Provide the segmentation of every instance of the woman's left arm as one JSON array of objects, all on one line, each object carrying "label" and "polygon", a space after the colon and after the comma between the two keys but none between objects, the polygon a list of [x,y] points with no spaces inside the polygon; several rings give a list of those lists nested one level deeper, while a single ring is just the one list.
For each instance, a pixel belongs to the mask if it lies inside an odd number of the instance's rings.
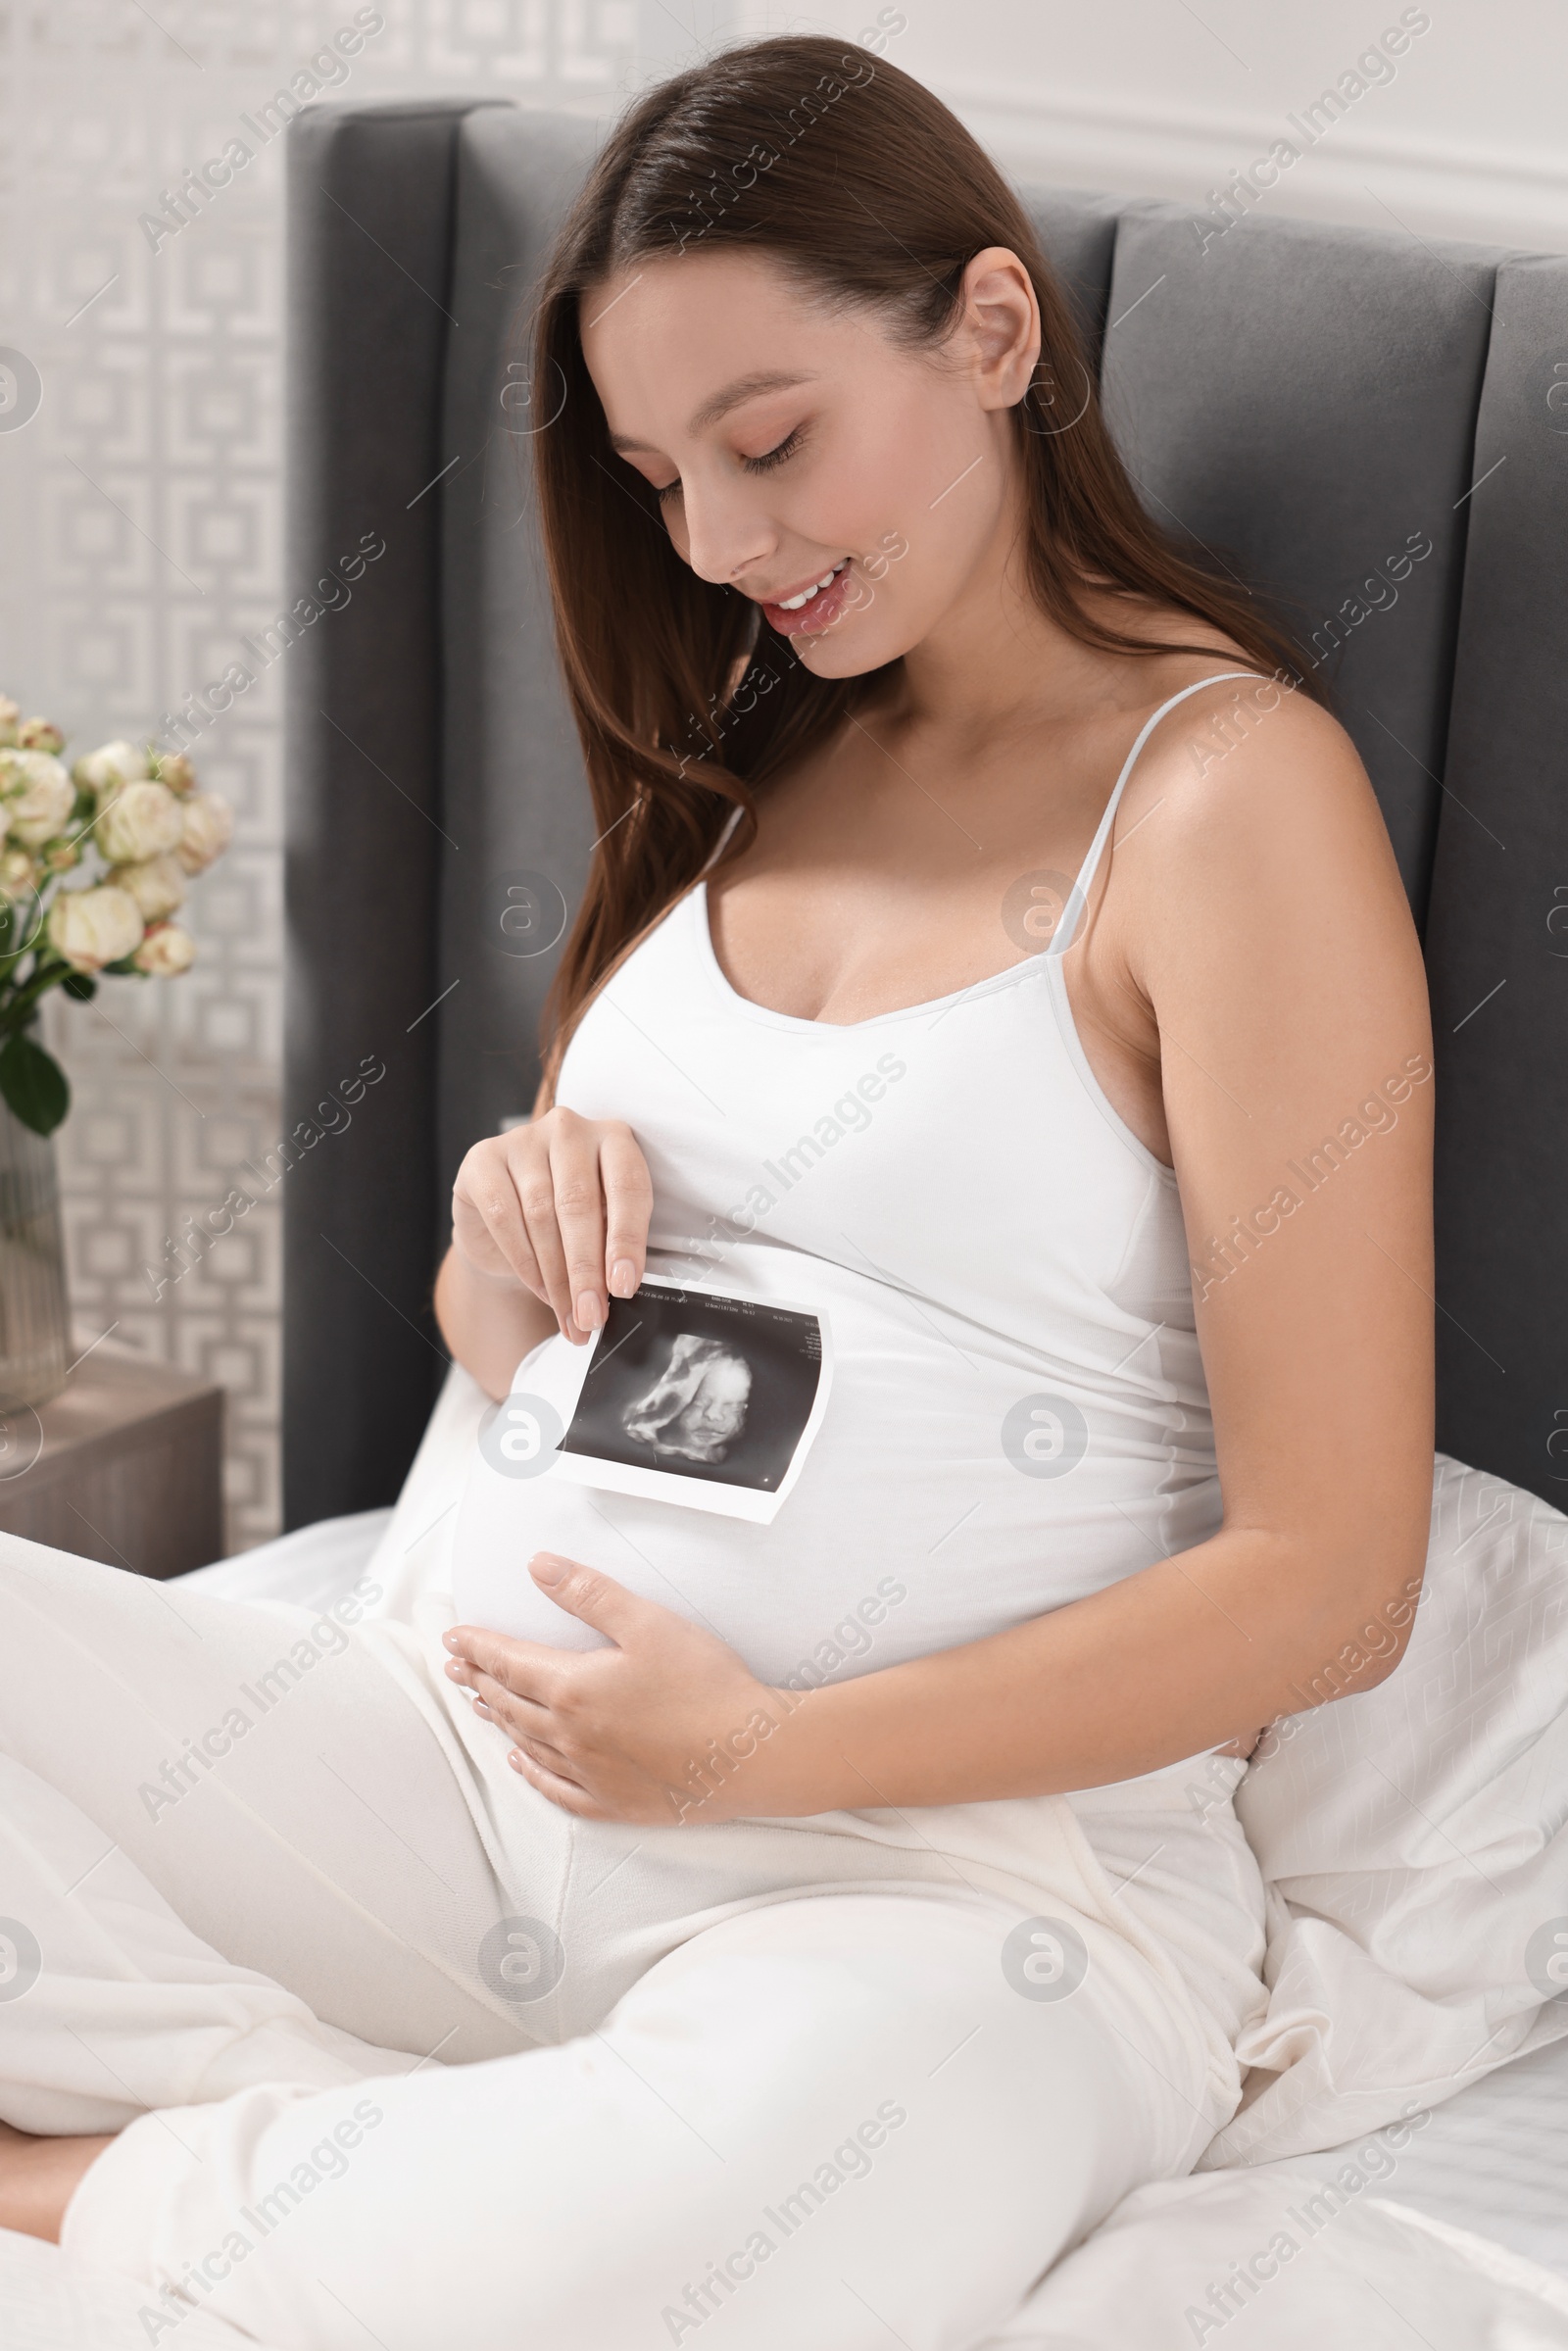
[{"label": "woman's left arm", "polygon": [[615,1647],[569,1654],[460,1628],[454,1669],[517,1739],[516,1767],[555,1801],[596,1817],[690,1821],[975,1801],[1069,1790],[1132,1778],[1231,1739],[1249,1745],[1262,1724],[1382,1681],[1401,1654],[1426,1553],[1432,1467],[1431,1038],[1421,958],[1391,848],[1365,773],[1342,730],[1321,711],[1288,696],[1221,759],[1193,759],[1194,734],[1173,730],[1118,846],[1113,913],[1097,967],[1157,1032],[1164,1102],[1189,1240],[1197,1318],[1214,1422],[1224,1522],[1213,1538],[1007,1632],[799,1695],[760,1685],[721,1642],[591,1570],[567,1564],[550,1595],[611,1636]]}]

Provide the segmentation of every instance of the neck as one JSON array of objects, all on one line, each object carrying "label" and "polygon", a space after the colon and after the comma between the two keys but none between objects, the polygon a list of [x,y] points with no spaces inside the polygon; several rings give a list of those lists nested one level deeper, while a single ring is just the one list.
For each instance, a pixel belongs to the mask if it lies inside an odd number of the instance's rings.
[{"label": "neck", "polygon": [[1077,639],[1041,609],[1028,580],[1021,485],[1014,480],[972,570],[936,628],[905,655],[891,711],[903,723],[965,740],[988,737],[1082,709],[1097,697],[1117,661]]}]

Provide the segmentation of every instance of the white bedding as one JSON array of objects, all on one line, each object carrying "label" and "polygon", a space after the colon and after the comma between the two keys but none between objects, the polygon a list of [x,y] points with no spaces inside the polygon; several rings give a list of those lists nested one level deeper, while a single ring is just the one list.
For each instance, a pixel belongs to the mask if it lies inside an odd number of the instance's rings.
[{"label": "white bedding", "polygon": [[1286,1719],[1259,1750],[1236,1794],[1236,1808],[1268,1888],[1267,2011],[1236,2044],[1250,2076],[1241,2111],[1200,2159],[1200,2168],[1301,2154],[1379,2126],[1413,2100],[1426,2105],[1568,2030],[1568,1519],[1532,1494],[1437,1455],[1426,1580],[1399,1666],[1379,1687]]},{"label": "white bedding", "polygon": [[[1255,2097],[1189,2179],[1139,2189],[1054,2270],[996,2338],[996,2351],[1172,2351],[1223,2339],[1225,2351],[1315,2351],[1342,2338],[1380,2351],[1568,2351],[1568,1998],[1531,2013],[1527,1998],[1487,1993],[1499,1935],[1521,1943],[1568,1905],[1551,1879],[1568,1800],[1561,1715],[1568,1702],[1559,1516],[1478,1474],[1440,1463],[1441,1504],[1475,1521],[1420,1613],[1405,1666],[1379,1690],[1308,1715],[1246,1822],[1271,1879],[1270,2013],[1252,2034],[1285,2071],[1254,2076]],[[383,1587],[372,1611],[402,1617],[415,1590],[444,1583],[445,1547],[484,1397],[454,1369],[396,1507],[324,1522],[197,1573],[203,1585],[256,1601],[322,1606],[368,1568]],[[8,2351],[116,2351],[145,2344],[138,2288],[106,2273],[84,2273],[52,2247],[0,2230],[0,2331]],[[1465,2005],[1499,2029],[1486,2073],[1455,2092],[1435,2081],[1415,2131],[1381,2131],[1399,2074],[1379,2052],[1388,2017],[1427,2016],[1439,2046],[1446,2019]],[[1397,1800],[1342,1801],[1345,1775],[1385,1739],[1400,1744]],[[202,2312],[180,2325],[182,2351],[238,2351],[245,2339]],[[1427,1958],[1461,1917],[1473,1958],[1435,1972]],[[1316,2146],[1313,2131],[1337,2144],[1270,2159],[1270,2137]],[[1337,1841],[1315,1848],[1331,1820]],[[1526,2034],[1540,2045],[1509,2058]]]},{"label": "white bedding", "polygon": [[1254,2173],[1211,2172],[1139,2190],[1120,2205],[1083,2246],[1062,2261],[985,2351],[1186,2351],[1222,2340],[1225,2351],[1325,2351],[1325,2346],[1352,2345],[1358,2351],[1547,2351],[1568,2345],[1568,2284],[1479,2235],[1438,2222],[1407,2204],[1367,2193],[1310,2229],[1299,2218],[1323,2165],[1298,2159]]},{"label": "white bedding", "polygon": [[1568,2277],[1568,2039],[1561,2039],[1502,2068],[1432,2110],[1432,2125],[1409,2144],[1390,2193],[1440,2222],[1484,2233],[1511,2251]]}]

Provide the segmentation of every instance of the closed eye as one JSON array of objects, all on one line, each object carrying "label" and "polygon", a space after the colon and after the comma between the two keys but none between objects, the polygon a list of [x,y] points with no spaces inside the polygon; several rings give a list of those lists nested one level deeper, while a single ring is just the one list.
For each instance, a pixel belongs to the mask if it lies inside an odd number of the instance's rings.
[{"label": "closed eye", "polygon": [[754,474],[763,473],[784,463],[798,451],[803,439],[803,431],[797,426],[772,450],[754,458],[746,458],[741,461],[745,469]]},{"label": "closed eye", "polygon": [[[797,453],[805,437],[803,428],[797,426],[771,450],[753,458],[742,458],[741,463],[744,469],[753,474],[762,474],[781,465]],[[662,505],[680,494],[682,485],[678,477],[673,482],[656,488],[655,495]]]}]

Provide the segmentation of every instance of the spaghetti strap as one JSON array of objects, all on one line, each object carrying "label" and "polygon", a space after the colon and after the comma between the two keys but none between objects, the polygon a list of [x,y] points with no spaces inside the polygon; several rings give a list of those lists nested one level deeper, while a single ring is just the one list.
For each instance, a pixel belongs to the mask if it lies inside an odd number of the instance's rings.
[{"label": "spaghetti strap", "polygon": [[1143,725],[1128,755],[1054,935],[1044,954],[1048,956],[1060,955],[1070,944],[1087,906],[1088,895],[1110,833],[1123,792],[1147,739],[1161,719],[1187,698],[1212,684],[1240,678],[1257,679],[1261,673],[1250,670],[1217,673],[1183,688],[1160,705]]}]

